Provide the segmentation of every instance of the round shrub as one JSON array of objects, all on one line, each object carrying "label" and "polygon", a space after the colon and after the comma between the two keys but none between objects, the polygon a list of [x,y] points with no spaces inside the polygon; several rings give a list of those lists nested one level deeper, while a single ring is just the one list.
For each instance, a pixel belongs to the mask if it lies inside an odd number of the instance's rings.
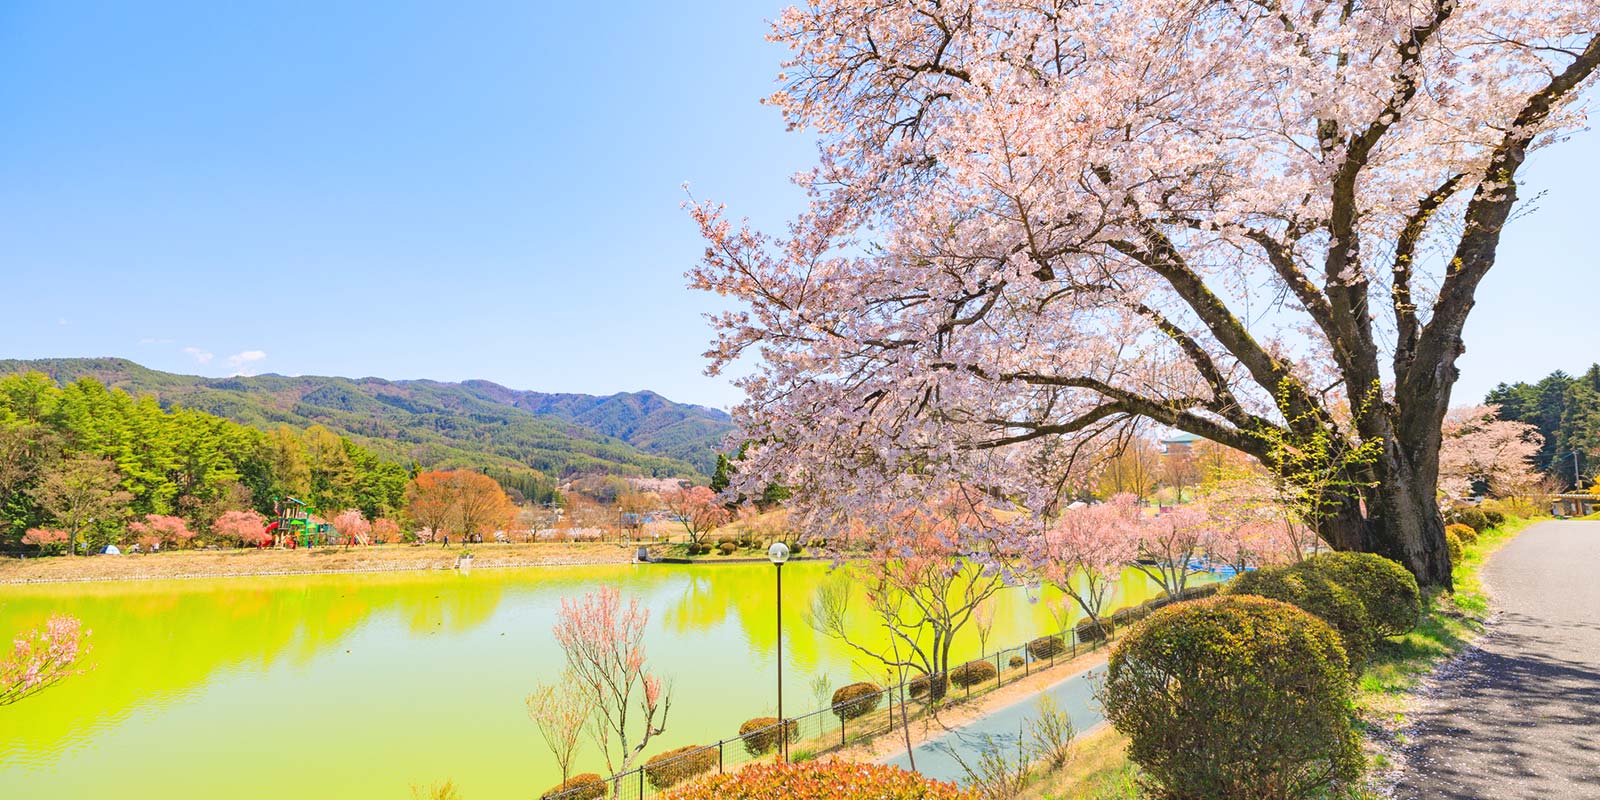
[{"label": "round shrub", "polygon": [[1321,572],[1353,592],[1363,603],[1369,620],[1378,636],[1399,636],[1413,630],[1421,614],[1421,594],[1415,577],[1399,563],[1376,554],[1351,552],[1329,552],[1313,556],[1296,565],[1294,569]]},{"label": "round shrub", "polygon": [[1229,595],[1170,606],[1130,629],[1110,656],[1102,697],[1108,719],[1130,739],[1128,756],[1170,798],[1300,798],[1320,795],[1358,780],[1362,769],[1360,742],[1354,728],[1348,665],[1333,628],[1307,612],[1269,598]]},{"label": "round shrub", "polygon": [[1489,522],[1485,513],[1476,508],[1468,507],[1454,511],[1451,516],[1450,522],[1463,524],[1472,527],[1475,532],[1481,532],[1489,527]]},{"label": "round shrub", "polygon": [[1025,663],[1024,657],[1020,655],[1012,655],[1008,661],[1008,666],[1014,669],[1023,667]]},{"label": "round shrub", "polygon": [[735,542],[729,541],[718,543],[718,550],[723,556],[731,555],[738,549],[738,545]]},{"label": "round shrub", "polygon": [[1504,525],[1506,521],[1506,515],[1501,511],[1493,509],[1482,509],[1482,512],[1485,516],[1490,527],[1494,528],[1498,528]]},{"label": "round shrub", "polygon": [[1062,654],[1066,651],[1066,646],[1060,637],[1054,636],[1043,636],[1029,642],[1026,647],[1029,654],[1036,660],[1047,660]]},{"label": "round shrub", "polygon": [[861,717],[877,709],[882,699],[882,689],[871,682],[861,682],[844,686],[837,690],[832,697],[832,710],[842,721]]},{"label": "round shrub", "polygon": [[602,777],[593,773],[584,773],[572,777],[542,794],[540,800],[599,800],[607,795],[607,785]]},{"label": "round shrub", "polygon": [[[758,756],[773,750],[781,743],[779,720],[775,717],[758,717],[745,722],[739,729],[740,737],[748,753],[752,756]],[[788,738],[792,743],[798,736],[798,723],[794,720],[789,720],[787,726]]]},{"label": "round shrub", "polygon": [[932,781],[917,774],[887,765],[855,763],[835,760],[780,764],[755,764],[734,772],[709,776],[665,795],[664,800],[769,800],[776,797],[791,800],[980,800],[981,796],[976,790],[961,788],[952,783]]},{"label": "round shrub", "polygon": [[913,698],[920,698],[928,694],[931,686],[936,689],[935,698],[944,696],[948,687],[949,681],[945,675],[940,675],[936,682],[926,675],[922,675],[911,680],[908,686],[909,695]]},{"label": "round shrub", "polygon": [[1446,526],[1446,530],[1453,533],[1461,540],[1464,545],[1472,545],[1477,543],[1479,535],[1471,526],[1460,523],[1452,523]]},{"label": "round shrub", "polygon": [[719,762],[718,751],[713,747],[709,748],[696,745],[689,745],[664,752],[648,760],[644,767],[645,777],[653,787],[659,790],[678,784],[687,779],[716,768]]},{"label": "round shrub", "polygon": [[1076,642],[1085,643],[1091,643],[1107,639],[1112,629],[1112,623],[1108,620],[1102,620],[1098,623],[1091,619],[1086,619],[1079,623],[1075,629]]},{"label": "round shrub", "polygon": [[950,681],[955,685],[962,688],[978,685],[995,680],[998,672],[994,664],[984,659],[968,662],[950,670]]},{"label": "round shrub", "polygon": [[1458,533],[1447,527],[1445,531],[1445,537],[1449,555],[1452,564],[1460,563],[1464,556],[1464,545],[1461,538]]},{"label": "round shrub", "polygon": [[1360,597],[1322,572],[1288,567],[1257,569],[1237,577],[1230,583],[1229,594],[1258,596],[1284,602],[1309,612],[1330,625],[1337,632],[1351,670],[1358,671],[1365,662],[1371,647],[1378,637],[1377,627],[1372,623]]}]

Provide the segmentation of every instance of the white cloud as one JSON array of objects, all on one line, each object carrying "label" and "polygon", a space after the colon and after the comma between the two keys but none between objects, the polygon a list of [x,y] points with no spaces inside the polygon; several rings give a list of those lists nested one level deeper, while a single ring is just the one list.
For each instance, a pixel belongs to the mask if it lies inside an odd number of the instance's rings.
[{"label": "white cloud", "polygon": [[214,354],[197,347],[191,346],[183,348],[183,352],[188,355],[195,361],[200,364],[205,364],[210,362],[213,358]]},{"label": "white cloud", "polygon": [[253,370],[246,369],[246,365],[265,359],[267,355],[264,351],[256,350],[249,350],[228,356],[226,360],[235,370],[232,374],[236,376],[246,376],[254,374]]},{"label": "white cloud", "polygon": [[138,344],[143,345],[172,344],[174,340],[167,338],[143,337],[138,340]]},{"label": "white cloud", "polygon": [[65,326],[69,324],[69,322],[66,318],[62,317],[57,319],[57,324],[60,326]]}]

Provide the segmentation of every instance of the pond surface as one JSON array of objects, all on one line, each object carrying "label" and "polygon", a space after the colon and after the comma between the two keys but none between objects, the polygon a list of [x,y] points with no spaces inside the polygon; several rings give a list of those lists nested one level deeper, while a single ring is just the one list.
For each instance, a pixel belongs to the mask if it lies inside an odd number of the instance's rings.
[{"label": "pond surface", "polygon": [[[775,599],[770,564],[702,566],[624,565],[425,572],[18,586],[0,586],[0,643],[58,611],[78,616],[91,631],[90,672],[0,711],[0,797],[51,800],[70,798],[280,800],[287,797],[393,800],[410,796],[410,787],[453,779],[467,800],[535,797],[560,777],[526,713],[523,699],[538,683],[558,676],[564,659],[550,632],[560,600],[607,583],[641,599],[651,610],[648,642],[653,670],[670,681],[674,697],[667,731],[647,753],[734,736],[743,720],[775,713]],[[821,562],[785,566],[784,677],[786,711],[793,716],[826,705],[810,684],[821,675],[831,687],[884,676],[806,625],[803,618],[819,585],[849,579]],[[1010,588],[1001,592],[989,651],[1018,643],[1055,627],[1051,612],[1062,607],[1060,596]],[[1144,576],[1130,572],[1122,581],[1117,604],[1141,602],[1156,593]],[[596,753],[580,755],[576,771],[606,772]],[[958,659],[978,653],[978,639],[968,626]]]}]

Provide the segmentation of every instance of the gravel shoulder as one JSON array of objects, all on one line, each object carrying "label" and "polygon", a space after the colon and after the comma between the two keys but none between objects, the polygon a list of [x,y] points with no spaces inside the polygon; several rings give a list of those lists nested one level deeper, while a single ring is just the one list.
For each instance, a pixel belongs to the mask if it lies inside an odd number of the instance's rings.
[{"label": "gravel shoulder", "polygon": [[1600,797],[1600,573],[1600,522],[1548,521],[1531,526],[1489,559],[1482,574],[1496,609],[1483,636],[1429,681],[1404,745],[1405,769],[1392,795],[1403,800],[1418,798],[1537,800],[1574,800]]}]

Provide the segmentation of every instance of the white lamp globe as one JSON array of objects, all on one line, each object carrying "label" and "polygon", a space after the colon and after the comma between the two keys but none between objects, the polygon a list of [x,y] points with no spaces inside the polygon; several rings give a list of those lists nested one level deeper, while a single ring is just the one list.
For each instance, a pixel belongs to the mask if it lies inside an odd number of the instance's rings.
[{"label": "white lamp globe", "polygon": [[770,547],[767,553],[770,560],[776,565],[780,565],[784,563],[788,560],[790,553],[789,549],[785,543],[781,542],[774,542]]}]

